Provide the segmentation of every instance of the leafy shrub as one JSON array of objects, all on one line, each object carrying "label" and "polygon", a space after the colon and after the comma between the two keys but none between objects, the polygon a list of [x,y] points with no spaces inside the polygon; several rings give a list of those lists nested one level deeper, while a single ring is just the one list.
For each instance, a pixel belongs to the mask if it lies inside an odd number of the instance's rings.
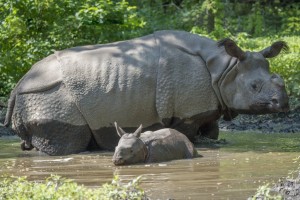
[{"label": "leafy shrub", "polygon": [[131,38],[140,35],[138,30],[145,25],[142,17],[137,15],[136,6],[130,6],[127,1],[123,0],[116,1],[110,0],[91,0],[75,1],[71,0],[59,1],[54,0],[36,1],[30,0],[14,1],[0,0],[0,9],[1,13],[0,20],[0,95],[7,95],[16,83],[29,69],[34,63],[57,50],[64,49],[70,47],[81,45],[110,42]]},{"label": "leafy shrub", "polygon": [[120,200],[131,199],[140,200],[147,199],[145,194],[143,190],[139,187],[139,182],[141,177],[139,177],[126,184],[122,184],[117,175],[113,180],[111,184],[105,184],[101,187],[97,189],[93,189],[87,188],[72,181],[72,180],[63,178],[59,176],[52,175],[43,182],[34,182],[28,181],[26,177],[7,177],[3,178],[0,182],[0,200],[4,200],[8,199],[12,200],[27,199],[37,200],[46,199],[56,200],[57,199],[87,199],[91,200],[95,199],[108,200],[114,200],[118,199]]},{"label": "leafy shrub", "polygon": [[288,176],[279,180],[278,183],[272,185],[269,183],[259,186],[254,196],[253,196],[247,199],[250,200],[260,200],[264,199],[273,200],[294,199],[299,199],[300,197],[300,156],[294,159],[293,158],[293,163],[297,163],[298,165],[297,169],[295,170],[290,170]]},{"label": "leafy shrub", "polygon": [[283,198],[283,196],[279,194],[274,192],[273,190],[272,192],[272,189],[269,184],[264,184],[266,185],[263,185],[259,187],[258,188],[254,196],[248,198],[248,200],[282,200]]}]

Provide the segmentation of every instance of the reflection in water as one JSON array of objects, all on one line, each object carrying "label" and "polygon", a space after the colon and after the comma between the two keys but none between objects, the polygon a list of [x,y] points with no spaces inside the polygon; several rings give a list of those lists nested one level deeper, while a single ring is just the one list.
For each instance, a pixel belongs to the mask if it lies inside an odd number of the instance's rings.
[{"label": "reflection in water", "polygon": [[20,151],[18,144],[13,143],[5,148],[1,148],[0,157],[0,174],[12,174],[18,176],[22,176],[26,175],[30,180],[42,180],[51,174],[55,174],[76,180],[76,182],[83,184],[90,187],[97,187],[104,183],[110,182],[114,175],[119,175],[120,179],[125,181],[130,180],[140,175],[143,175],[142,188],[144,188],[151,199],[165,199],[169,198],[182,199],[245,199],[253,194],[258,186],[263,184],[266,181],[277,181],[281,176],[286,176],[289,170],[296,169],[296,164],[292,163],[292,159],[298,156],[298,153],[284,152],[265,153],[247,152],[234,153],[220,149],[197,149],[203,157],[190,160],[180,160],[156,164],[139,165],[116,167],[112,164],[111,160],[113,153],[107,152],[89,153],[66,156],[46,156],[34,151],[25,153]]}]

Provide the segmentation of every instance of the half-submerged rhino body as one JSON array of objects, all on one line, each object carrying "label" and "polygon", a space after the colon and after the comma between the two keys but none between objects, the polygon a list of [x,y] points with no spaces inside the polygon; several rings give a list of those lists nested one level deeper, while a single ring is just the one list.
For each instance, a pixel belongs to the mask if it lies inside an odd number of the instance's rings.
[{"label": "half-submerged rhino body", "polygon": [[155,131],[148,131],[141,133],[142,129],[142,125],[133,133],[127,133],[120,127],[115,122],[115,126],[118,134],[121,137],[113,155],[113,163],[116,165],[126,165],[138,163],[146,163],[161,162],[179,159],[186,159],[193,158],[198,156],[197,150],[195,149],[193,145],[186,136],[174,129],[166,128]]},{"label": "half-submerged rhino body", "polygon": [[279,54],[281,50],[288,48],[284,42],[276,42],[271,46],[259,52],[244,52],[231,39],[224,39],[218,43],[210,39],[186,32],[180,31],[159,31],[150,35],[135,39],[108,44],[77,47],[56,52],[35,64],[31,69],[19,82],[11,94],[5,123],[6,127],[12,120],[12,127],[24,141],[22,146],[25,150],[34,147],[50,155],[59,155],[82,152],[91,147],[113,150],[118,143],[119,137],[115,132],[112,123],[116,120],[127,131],[138,123],[144,125],[147,130],[155,130],[166,127],[175,129],[185,134],[191,141],[197,133],[212,138],[218,138],[218,127],[217,120],[222,116],[229,120],[239,113],[261,114],[284,111],[288,109],[288,99],[283,81],[278,75],[270,73],[267,58],[273,57]]}]

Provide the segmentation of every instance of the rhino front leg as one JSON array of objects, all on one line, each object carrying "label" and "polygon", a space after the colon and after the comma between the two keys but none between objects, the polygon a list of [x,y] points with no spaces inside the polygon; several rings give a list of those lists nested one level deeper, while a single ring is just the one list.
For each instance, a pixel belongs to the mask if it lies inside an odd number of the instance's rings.
[{"label": "rhino front leg", "polygon": [[202,136],[212,139],[218,139],[219,133],[219,129],[218,122],[216,121],[211,121],[213,122],[206,123],[200,126],[200,130],[201,136]]},{"label": "rhino front leg", "polygon": [[33,149],[34,147],[31,142],[31,140],[27,141],[29,140],[23,140],[20,146],[22,147],[20,148],[24,151],[29,151]]},{"label": "rhino front leg", "polygon": [[191,122],[186,122],[186,121],[176,117],[174,117],[170,119],[163,119],[163,121],[164,127],[168,128],[172,128],[182,133],[187,136],[190,141],[193,142],[195,141],[195,138],[198,134],[199,129],[199,125],[197,123]]}]

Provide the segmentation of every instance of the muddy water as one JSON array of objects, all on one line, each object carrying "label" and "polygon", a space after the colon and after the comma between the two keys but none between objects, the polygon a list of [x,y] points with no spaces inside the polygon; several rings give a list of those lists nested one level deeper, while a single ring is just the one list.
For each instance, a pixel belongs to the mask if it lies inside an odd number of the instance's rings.
[{"label": "muddy water", "polygon": [[293,163],[293,158],[298,157],[299,152],[282,152],[254,151],[248,150],[244,152],[223,148],[197,148],[199,153],[204,157],[188,160],[181,160],[149,165],[144,164],[124,167],[117,167],[113,166],[111,161],[112,153],[106,152],[89,153],[59,157],[51,157],[33,151],[26,153],[20,151],[17,139],[0,139],[0,174],[26,175],[31,180],[42,180],[51,174],[55,174],[72,179],[89,187],[97,187],[104,183],[110,182],[114,175],[118,175],[125,182],[138,176],[143,175],[141,187],[143,188],[151,199],[201,199],[205,200],[210,199],[245,199],[255,193],[257,187],[267,181],[276,182],[280,177],[287,176],[289,171],[297,168],[297,164]]}]

